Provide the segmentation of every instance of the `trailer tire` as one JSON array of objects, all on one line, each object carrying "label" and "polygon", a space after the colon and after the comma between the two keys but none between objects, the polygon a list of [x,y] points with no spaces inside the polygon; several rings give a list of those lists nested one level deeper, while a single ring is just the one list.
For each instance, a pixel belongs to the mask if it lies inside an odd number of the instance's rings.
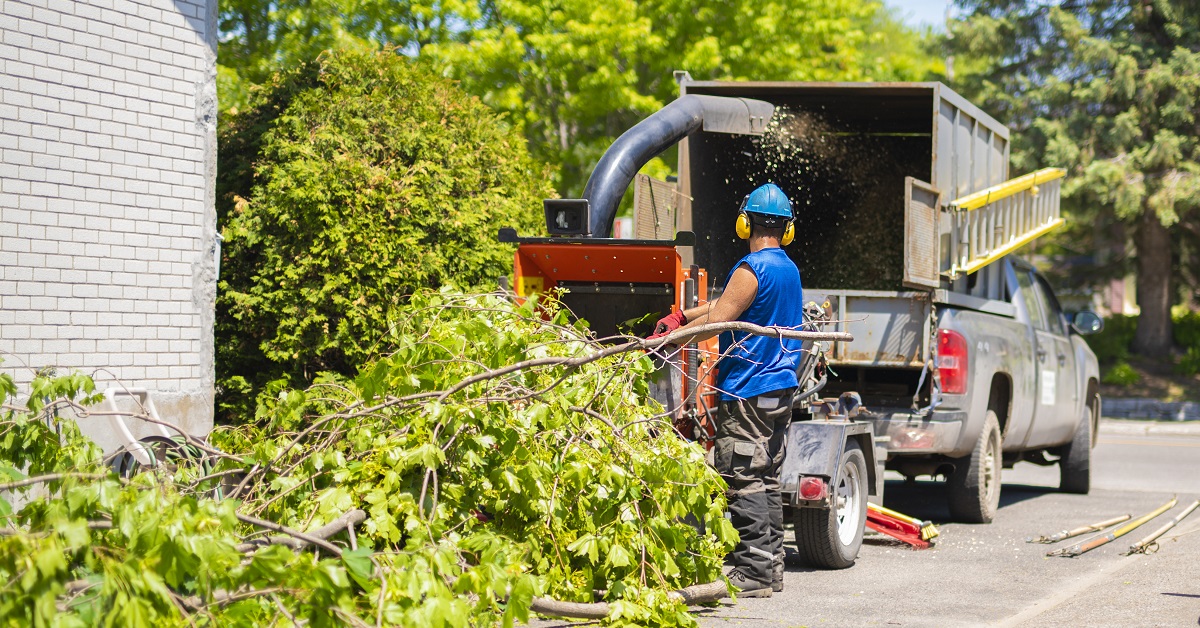
[{"label": "trailer tire", "polygon": [[1093,442],[1093,424],[1095,419],[1096,407],[1095,402],[1089,402],[1082,417],[1071,442],[1064,446],[1059,462],[1060,478],[1060,491],[1065,493],[1082,494],[1088,494],[1090,489],[1090,453]]},{"label": "trailer tire", "polygon": [[868,472],[865,458],[858,443],[850,439],[844,449],[837,486],[831,487],[831,508],[798,508],[794,510],[793,518],[797,548],[802,562],[809,566],[824,569],[844,569],[853,565],[861,548],[866,519],[868,491],[867,482]]},{"label": "trailer tire", "polygon": [[984,427],[970,455],[957,460],[955,466],[948,479],[948,500],[950,513],[953,520],[966,523],[991,523],[998,509],[1001,487],[1002,455],[1001,433],[995,411],[988,409]]}]

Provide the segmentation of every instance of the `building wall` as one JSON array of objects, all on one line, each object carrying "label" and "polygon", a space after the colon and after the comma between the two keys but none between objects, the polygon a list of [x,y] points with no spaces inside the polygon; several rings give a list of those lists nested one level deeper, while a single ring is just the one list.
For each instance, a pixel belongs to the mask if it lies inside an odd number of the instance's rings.
[{"label": "building wall", "polygon": [[[213,412],[213,314],[215,287],[215,121],[216,0],[4,0],[0,2],[0,359],[0,369],[23,383],[32,379],[33,370],[48,367],[94,374],[98,387],[122,386],[150,388],[162,416],[200,434],[211,428]],[[109,448],[114,444],[104,427],[84,426]]]}]

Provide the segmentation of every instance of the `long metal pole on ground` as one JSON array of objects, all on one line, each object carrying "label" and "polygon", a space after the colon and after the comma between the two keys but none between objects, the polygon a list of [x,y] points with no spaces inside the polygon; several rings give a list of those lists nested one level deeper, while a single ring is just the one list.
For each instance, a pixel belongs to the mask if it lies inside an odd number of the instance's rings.
[{"label": "long metal pole on ground", "polygon": [[1042,536],[1035,538],[1027,538],[1025,542],[1030,543],[1052,544],[1070,538],[1091,532],[1098,532],[1118,523],[1131,519],[1131,514],[1127,514],[1111,519],[1093,524],[1059,532],[1048,536]]},{"label": "long metal pole on ground", "polygon": [[1200,499],[1190,505],[1180,514],[1171,521],[1160,528],[1137,543],[1131,545],[1126,555],[1137,553],[1151,553],[1158,550],[1156,540],[1179,523],[1200,506]]},{"label": "long metal pole on ground", "polygon": [[1057,556],[1074,557],[1111,542],[1154,518],[1173,507],[1177,504],[1177,497],[1173,497],[1169,502],[1151,512],[1109,533],[1098,535],[1069,547],[1050,551],[1046,556]]}]

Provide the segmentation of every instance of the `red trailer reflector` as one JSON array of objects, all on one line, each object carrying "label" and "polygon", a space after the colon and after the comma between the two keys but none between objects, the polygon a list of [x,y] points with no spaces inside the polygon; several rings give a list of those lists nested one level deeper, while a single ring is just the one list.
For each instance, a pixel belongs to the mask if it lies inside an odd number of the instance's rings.
[{"label": "red trailer reflector", "polygon": [[803,476],[800,481],[799,488],[799,494],[802,499],[809,500],[815,500],[824,499],[827,495],[827,486],[824,478],[813,476]]}]

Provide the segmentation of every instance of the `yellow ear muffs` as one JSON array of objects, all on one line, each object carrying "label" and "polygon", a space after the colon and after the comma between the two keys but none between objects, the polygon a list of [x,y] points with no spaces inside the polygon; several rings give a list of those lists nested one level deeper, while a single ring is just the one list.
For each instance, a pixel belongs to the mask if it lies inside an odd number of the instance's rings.
[{"label": "yellow ear muffs", "polygon": [[744,212],[739,212],[735,228],[736,234],[740,239],[745,240],[749,238],[751,234],[751,224],[748,215]]},{"label": "yellow ear muffs", "polygon": [[794,221],[789,221],[780,242],[782,246],[787,246],[793,241],[795,234]]}]

